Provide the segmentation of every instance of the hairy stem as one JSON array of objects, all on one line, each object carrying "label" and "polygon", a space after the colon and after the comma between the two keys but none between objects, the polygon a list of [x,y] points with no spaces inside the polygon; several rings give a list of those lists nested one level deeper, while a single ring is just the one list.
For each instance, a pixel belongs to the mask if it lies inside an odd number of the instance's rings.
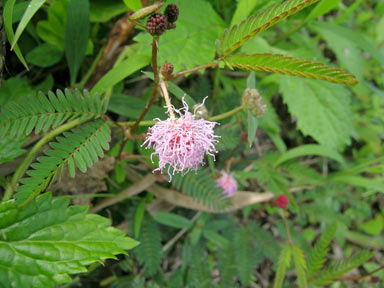
[{"label": "hairy stem", "polygon": [[172,106],[168,92],[166,85],[167,84],[163,81],[165,80],[160,80],[160,87],[163,98],[164,97],[166,104],[168,112],[172,120],[176,118],[173,111]]},{"label": "hairy stem", "polygon": [[168,78],[167,76],[167,80],[175,78],[179,76],[181,76],[190,73],[198,71],[207,68],[212,67],[216,67],[219,65],[216,63],[210,63],[208,64],[207,64],[193,68],[189,70],[182,71],[171,75]]},{"label": "hairy stem", "polygon": [[37,142],[34,146],[29,152],[18,167],[13,176],[10,183],[8,183],[3,199],[4,200],[9,200],[12,196],[14,192],[17,187],[17,184],[19,180],[24,174],[38,152],[39,150],[51,140],[62,133],[75,127],[86,121],[87,120],[80,121],[80,119],[77,119],[58,127],[47,134]]}]

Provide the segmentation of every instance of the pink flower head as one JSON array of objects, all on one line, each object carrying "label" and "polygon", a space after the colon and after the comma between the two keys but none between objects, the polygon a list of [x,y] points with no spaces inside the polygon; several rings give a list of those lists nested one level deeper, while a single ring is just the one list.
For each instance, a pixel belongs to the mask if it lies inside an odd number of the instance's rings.
[{"label": "pink flower head", "polygon": [[153,147],[154,151],[151,155],[151,161],[154,154],[159,157],[159,167],[153,171],[161,170],[161,173],[168,163],[168,174],[171,180],[175,172],[187,173],[191,170],[197,170],[199,165],[204,165],[204,158],[205,154],[213,156],[216,152],[215,145],[218,141],[216,140],[219,136],[214,135],[214,126],[218,123],[201,119],[195,120],[196,110],[205,103],[205,97],[201,105],[195,108],[193,114],[188,111],[189,108],[183,97],[182,101],[184,107],[180,109],[170,108],[179,115],[179,118],[169,118],[163,121],[156,119],[158,122],[153,126],[149,128],[146,139],[142,145],[146,145],[147,149]]},{"label": "pink flower head", "polygon": [[233,177],[233,173],[229,174],[222,170],[221,172],[222,176],[216,180],[217,184],[216,186],[220,187],[223,189],[224,193],[226,196],[226,198],[229,198],[233,196],[237,191],[238,187],[237,182]]},{"label": "pink flower head", "polygon": [[281,194],[283,195],[279,195],[275,200],[275,202],[276,206],[282,209],[286,209],[288,207],[289,203],[289,199],[287,195]]}]

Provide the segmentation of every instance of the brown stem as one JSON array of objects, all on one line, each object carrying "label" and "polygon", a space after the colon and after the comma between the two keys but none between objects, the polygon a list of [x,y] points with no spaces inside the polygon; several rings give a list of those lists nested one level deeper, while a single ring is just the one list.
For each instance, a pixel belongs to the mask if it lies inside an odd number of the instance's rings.
[{"label": "brown stem", "polygon": [[283,210],[282,212],[283,218],[287,233],[288,240],[291,247],[293,247],[293,243],[290,231],[288,222],[286,214],[286,211]]},{"label": "brown stem", "polygon": [[179,76],[181,76],[190,73],[198,71],[202,69],[208,68],[211,67],[216,67],[219,65],[216,63],[210,63],[208,64],[207,64],[193,68],[189,70],[182,71],[171,75],[167,77],[167,80],[175,78]]}]

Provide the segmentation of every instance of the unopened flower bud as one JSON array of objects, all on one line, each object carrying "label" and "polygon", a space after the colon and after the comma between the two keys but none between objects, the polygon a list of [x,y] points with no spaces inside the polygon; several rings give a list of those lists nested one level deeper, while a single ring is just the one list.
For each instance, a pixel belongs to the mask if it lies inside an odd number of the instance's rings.
[{"label": "unopened flower bud", "polygon": [[275,202],[276,206],[280,208],[285,210],[288,206],[289,204],[289,200],[288,196],[283,194],[283,195],[278,196],[275,200]]},{"label": "unopened flower bud", "polygon": [[262,97],[257,89],[254,89],[248,88],[243,92],[242,99],[242,103],[243,107],[247,108],[253,116],[258,117],[260,117],[264,115],[266,111],[267,107],[264,103]]},{"label": "unopened flower bud", "polygon": [[179,13],[179,9],[177,5],[173,4],[169,4],[166,8],[164,14],[167,18],[168,22],[173,23],[178,19]]},{"label": "unopened flower bud", "polygon": [[173,65],[171,63],[167,62],[163,64],[160,69],[160,73],[165,77],[166,77],[172,74],[174,69]]},{"label": "unopened flower bud", "polygon": [[167,28],[167,21],[166,17],[162,14],[158,13],[155,13],[149,18],[146,24],[146,27],[149,33],[153,36],[159,36],[165,32]]}]

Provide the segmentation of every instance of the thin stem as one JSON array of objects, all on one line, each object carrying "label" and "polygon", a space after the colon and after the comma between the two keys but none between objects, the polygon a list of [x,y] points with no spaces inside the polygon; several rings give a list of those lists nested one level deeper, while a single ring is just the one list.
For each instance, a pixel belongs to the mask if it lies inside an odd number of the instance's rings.
[{"label": "thin stem", "polygon": [[155,78],[154,88],[150,97],[150,98],[147,103],[146,106],[139,117],[133,125],[129,131],[129,133],[131,133],[135,131],[153,103],[157,94],[158,88],[159,79],[159,74],[157,60],[157,50],[158,52],[157,41],[158,37],[153,37],[152,46],[152,65],[153,71]]},{"label": "thin stem", "polygon": [[211,63],[207,64],[193,68],[189,70],[182,71],[171,75],[168,78],[167,76],[167,80],[175,78],[179,76],[181,76],[190,73],[198,71],[202,69],[208,68],[211,67],[216,67],[219,65],[216,63]]},{"label": "thin stem", "polygon": [[37,142],[20,164],[17,169],[13,175],[10,183],[8,183],[3,199],[4,200],[9,200],[12,196],[16,188],[18,181],[22,177],[33,160],[38,151],[52,139],[58,135],[77,126],[86,121],[86,120],[81,121],[77,119],[56,128],[47,134]]},{"label": "thin stem", "polygon": [[293,243],[289,227],[288,222],[286,215],[286,213],[284,209],[282,212],[283,218],[287,233],[288,240],[291,247],[293,247]]},{"label": "thin stem", "polygon": [[209,118],[208,120],[211,121],[218,121],[229,117],[243,110],[243,106],[240,106],[226,112]]},{"label": "thin stem", "polygon": [[176,118],[173,111],[172,106],[168,92],[165,82],[161,78],[159,85],[160,83],[160,86],[161,92],[165,100],[168,112],[172,120]]}]

